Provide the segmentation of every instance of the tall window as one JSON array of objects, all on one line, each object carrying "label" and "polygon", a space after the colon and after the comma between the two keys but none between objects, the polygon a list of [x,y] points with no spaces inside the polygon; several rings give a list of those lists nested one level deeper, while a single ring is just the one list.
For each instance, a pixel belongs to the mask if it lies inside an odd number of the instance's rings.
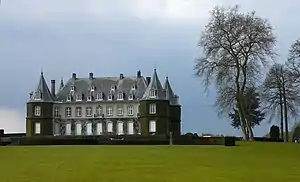
[{"label": "tall window", "polygon": [[100,93],[97,93],[96,98],[96,100],[103,100],[103,96],[102,92],[98,92]]},{"label": "tall window", "polygon": [[71,107],[67,107],[65,111],[66,115],[66,117],[71,117],[72,113]]},{"label": "tall window", "polygon": [[110,121],[108,121],[107,124],[107,132],[111,132],[109,133],[113,132],[113,123]]},{"label": "tall window", "polygon": [[86,116],[91,117],[92,115],[92,107],[87,107],[86,110]]},{"label": "tall window", "polygon": [[54,111],[54,115],[55,117],[59,117],[59,108],[57,107],[55,107]]},{"label": "tall window", "polygon": [[82,115],[82,108],[80,107],[76,107],[76,115],[77,117],[81,117]]},{"label": "tall window", "polygon": [[127,110],[127,114],[130,116],[133,115],[133,106],[128,106]]},{"label": "tall window", "polygon": [[123,107],[119,106],[118,105],[117,115],[118,115],[122,116],[123,114]]},{"label": "tall window", "polygon": [[124,94],[122,93],[118,93],[117,98],[117,100],[123,100],[123,98]]},{"label": "tall window", "polygon": [[101,116],[103,114],[103,110],[102,106],[98,106],[96,109],[96,116]]},{"label": "tall window", "polygon": [[107,106],[107,114],[108,116],[112,116],[113,114],[113,110],[112,106]]},{"label": "tall window", "polygon": [[149,122],[149,132],[156,132],[156,121],[152,120]]},{"label": "tall window", "polygon": [[156,114],[156,104],[152,103],[149,105],[149,113],[152,114]]},{"label": "tall window", "polygon": [[150,90],[150,97],[156,97],[157,93],[156,95],[157,91],[155,90]]},{"label": "tall window", "polygon": [[41,132],[40,128],[41,130],[40,123],[38,122],[36,123],[35,124],[35,134],[40,134]]},{"label": "tall window", "polygon": [[41,116],[41,106],[35,106],[34,109],[34,115],[37,116]]}]

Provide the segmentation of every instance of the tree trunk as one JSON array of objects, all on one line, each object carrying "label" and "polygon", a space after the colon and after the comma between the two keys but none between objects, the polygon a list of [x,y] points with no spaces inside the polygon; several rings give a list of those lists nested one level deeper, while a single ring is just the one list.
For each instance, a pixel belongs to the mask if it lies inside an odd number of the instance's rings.
[{"label": "tree trunk", "polygon": [[283,88],[282,86],[283,90],[282,88],[283,94],[282,93],[283,99],[283,103],[284,111],[285,127],[285,142],[288,142],[289,141],[289,137],[288,124],[287,105],[286,95],[285,90],[285,86],[283,82]]},{"label": "tree trunk", "polygon": [[237,104],[237,109],[239,114],[241,127],[242,132],[244,136],[243,135],[244,140],[249,140],[249,136],[246,129],[246,127],[247,129],[245,116],[242,110],[242,106],[240,97],[240,93],[241,92],[237,91],[237,98],[236,96]]},{"label": "tree trunk", "polygon": [[280,96],[279,95],[280,99],[279,97],[280,101],[279,103],[280,107],[280,131],[281,129],[280,136],[283,141],[284,139],[284,128],[283,124],[284,125],[283,110],[283,102],[281,88],[279,92]]}]

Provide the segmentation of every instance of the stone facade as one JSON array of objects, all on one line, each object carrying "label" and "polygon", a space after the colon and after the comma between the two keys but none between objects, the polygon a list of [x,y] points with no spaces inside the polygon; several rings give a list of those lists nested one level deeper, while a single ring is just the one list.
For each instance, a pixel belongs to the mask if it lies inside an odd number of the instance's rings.
[{"label": "stone facade", "polygon": [[30,95],[30,99],[27,103],[26,136],[33,136],[40,135],[44,136],[61,135],[81,136],[79,135],[130,135],[134,134],[149,135],[166,135],[171,132],[175,135],[180,135],[181,129],[181,107],[179,103],[179,97],[173,93],[167,77],[163,88],[161,84],[155,69],[152,77],[143,77],[139,70],[136,76],[126,77],[122,74],[117,77],[94,77],[92,72],[88,78],[78,78],[74,72],[65,85],[62,79],[58,90],[55,89],[55,80],[51,80],[51,92],[42,73],[37,87]]}]

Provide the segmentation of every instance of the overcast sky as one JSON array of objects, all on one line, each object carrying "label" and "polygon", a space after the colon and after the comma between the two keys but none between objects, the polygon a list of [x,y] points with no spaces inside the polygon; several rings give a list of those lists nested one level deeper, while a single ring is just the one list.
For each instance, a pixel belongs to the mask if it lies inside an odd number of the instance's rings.
[{"label": "overcast sky", "polygon": [[[88,72],[93,72],[97,76],[117,76],[121,71],[125,75],[135,75],[137,70],[141,70],[143,75],[151,75],[155,66],[163,83],[165,78],[168,74],[174,90],[180,97],[182,105],[182,119],[183,131],[219,133],[230,135],[240,135],[239,131],[231,129],[227,119],[218,118],[212,105],[214,101],[214,93],[211,89],[209,96],[205,93],[201,84],[193,75],[194,57],[199,53],[196,47],[200,32],[204,28],[210,11],[214,5],[233,5],[238,3],[244,11],[256,10],[258,15],[268,19],[272,24],[278,37],[278,46],[279,60],[284,60],[291,43],[300,37],[300,26],[298,22],[300,2],[296,0],[276,1],[267,0],[261,1],[253,0],[132,0],[1,0],[0,13],[0,82],[0,128],[4,128],[8,132],[16,132],[25,131],[25,104],[31,91],[35,88],[42,68],[47,81],[55,78],[59,84],[60,78],[68,79],[74,71],[81,77],[88,76]],[[266,123],[254,130],[257,135],[263,135],[269,131],[269,124]],[[279,121],[273,121],[275,125]]]}]

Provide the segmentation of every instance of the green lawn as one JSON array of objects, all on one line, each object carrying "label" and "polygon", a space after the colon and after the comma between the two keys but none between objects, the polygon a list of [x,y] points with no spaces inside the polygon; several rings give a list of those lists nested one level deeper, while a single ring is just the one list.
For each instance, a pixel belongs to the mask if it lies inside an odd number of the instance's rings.
[{"label": "green lawn", "polygon": [[271,182],[280,181],[300,181],[300,144],[268,143],[247,143],[243,142],[238,146],[234,147],[214,146],[28,146],[0,147],[0,181],[4,182],[8,181],[13,182],[21,181],[36,182],[81,182],[85,181],[94,182],[107,182],[112,181],[129,182],[145,182],[174,181],[183,182],[230,181],[242,182],[253,181]]}]

